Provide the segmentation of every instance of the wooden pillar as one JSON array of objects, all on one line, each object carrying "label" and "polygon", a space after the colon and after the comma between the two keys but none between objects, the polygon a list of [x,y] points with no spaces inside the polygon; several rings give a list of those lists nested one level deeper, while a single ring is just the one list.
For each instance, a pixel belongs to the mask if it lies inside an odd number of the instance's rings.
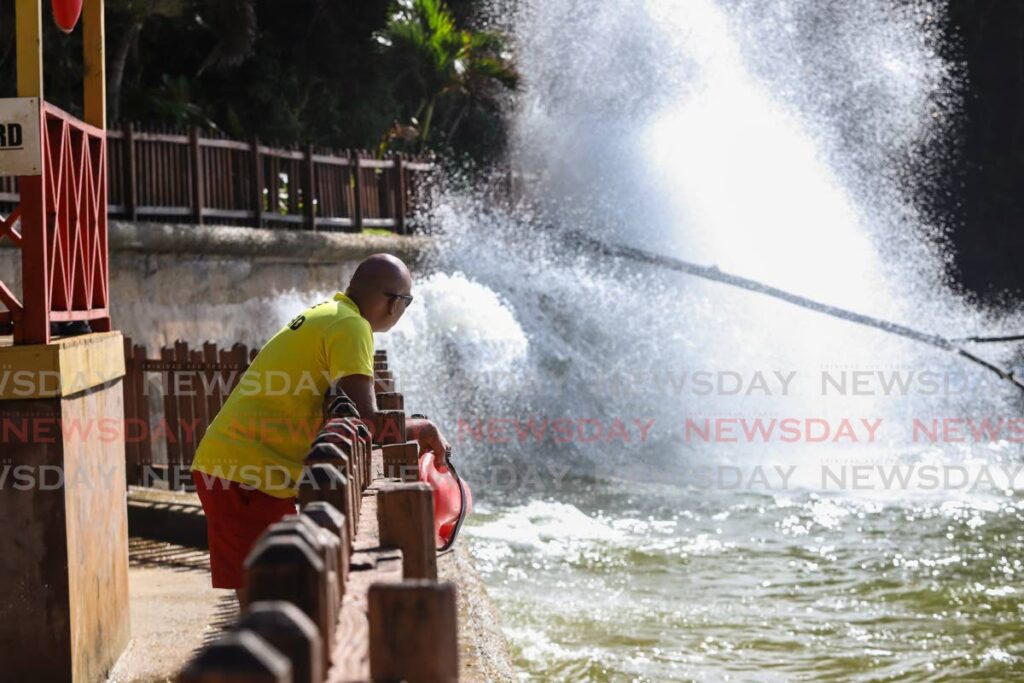
[{"label": "wooden pillar", "polygon": [[371,471],[372,465],[372,449],[373,447],[371,434],[365,423],[361,420],[355,420],[354,425],[357,439],[361,453],[359,463],[362,485],[364,490],[372,483],[373,475]]},{"label": "wooden pillar", "polygon": [[[0,601],[0,680],[39,683],[102,680],[129,641],[128,544],[124,439],[112,439],[94,427],[99,424],[123,424],[124,341],[118,332],[87,334],[32,347],[0,346],[0,367],[13,367],[33,378],[35,390],[31,396],[0,396],[0,422],[28,426],[27,436],[10,435],[0,447],[3,459],[32,478],[29,486],[0,486],[0,573],[7,588]],[[58,424],[79,424],[82,430],[52,429]]]},{"label": "wooden pillar", "polygon": [[263,209],[263,171],[259,139],[253,135],[250,143],[251,149],[252,180],[251,197],[253,207],[254,223],[254,227],[261,227],[262,223]]},{"label": "wooden pillar", "polygon": [[408,209],[407,202],[404,162],[404,157],[402,153],[397,153],[393,156],[394,164],[394,181],[392,186],[394,194],[395,226],[396,233],[401,235],[407,233],[406,220],[406,214]]},{"label": "wooden pillar", "polygon": [[200,145],[198,129],[193,126],[189,130],[189,161],[190,165],[192,217],[194,223],[200,226],[203,222],[203,215],[202,211],[204,199],[204,172],[202,160],[202,150]]},{"label": "wooden pillar", "polygon": [[315,165],[313,158],[313,148],[311,144],[307,144],[304,149],[302,181],[303,181],[303,210],[304,222],[308,230],[316,231],[315,191],[316,181]]},{"label": "wooden pillar", "polygon": [[404,398],[402,394],[398,392],[383,392],[376,395],[377,402],[379,410],[404,410]]},{"label": "wooden pillar", "polygon": [[363,204],[364,200],[363,193],[363,181],[361,171],[361,153],[357,151],[353,151],[350,156],[350,166],[354,184],[352,224],[355,232],[361,232],[363,228]]},{"label": "wooden pillar", "polygon": [[41,0],[16,0],[16,49],[17,93],[19,97],[34,97],[43,98],[42,26]]},{"label": "wooden pillar", "polygon": [[407,482],[414,482],[418,480],[419,470],[419,443],[415,441],[409,441],[397,444],[389,444],[381,446],[384,477],[393,479],[397,478]]},{"label": "wooden pillar", "polygon": [[431,487],[423,482],[412,483],[392,483],[382,486],[378,494],[377,514],[381,546],[399,548],[403,554],[403,578],[437,580],[433,495]]},{"label": "wooden pillar", "polygon": [[85,0],[82,6],[84,99],[84,121],[105,131],[107,123],[106,118],[104,11],[104,0]]},{"label": "wooden pillar", "polygon": [[125,207],[128,220],[138,221],[138,213],[137,206],[138,202],[136,146],[134,126],[130,121],[123,126],[124,135],[123,166],[125,193]]},{"label": "wooden pillar", "polygon": [[[247,604],[270,600],[282,600],[292,603],[306,614],[315,624],[324,643],[329,643],[334,615],[328,613],[327,596],[324,589],[326,568],[315,550],[297,535],[269,537],[260,540],[245,561],[245,584],[244,593]],[[329,647],[325,646],[321,657],[325,667],[329,664]]]},{"label": "wooden pillar", "polygon": [[349,536],[348,525],[345,515],[332,505],[323,501],[315,501],[306,505],[302,514],[323,528],[337,536],[340,541],[338,548],[338,563],[340,571],[339,582],[340,594],[344,595],[347,586],[350,564],[350,557],[353,539]]},{"label": "wooden pillar", "polygon": [[[321,597],[327,616],[327,631],[324,635],[325,646],[330,648],[334,642],[336,616],[340,606],[341,593],[339,589],[338,544],[340,540],[305,516],[291,515],[269,526],[261,537],[260,542],[276,537],[285,538],[298,537],[315,552],[323,564],[324,570],[321,576]],[[246,605],[252,601],[245,596]]]},{"label": "wooden pillar", "polygon": [[340,443],[348,446],[342,450],[348,456],[352,466],[351,474],[354,480],[354,486],[357,493],[363,490],[368,483],[363,480],[362,465],[362,460],[366,455],[358,431],[359,420],[353,418],[335,418],[328,421],[314,443],[321,440],[329,440],[333,436],[342,437]]},{"label": "wooden pillar", "polygon": [[324,678],[323,659],[323,644],[314,622],[293,604],[282,601],[264,601],[249,605],[246,611],[233,626],[232,630],[253,632],[290,661],[293,683],[322,683]]},{"label": "wooden pillar", "polygon": [[321,443],[314,446],[304,460],[305,475],[299,485],[298,500],[300,508],[304,510],[307,504],[317,501],[325,501],[334,506],[346,516],[349,526],[349,537],[354,539],[357,527],[359,493],[355,485],[350,459],[335,445]]},{"label": "wooden pillar", "polygon": [[405,413],[401,410],[378,410],[375,416],[375,441],[381,444],[402,443],[406,441]]},{"label": "wooden pillar", "polygon": [[[22,258],[23,311],[22,320],[15,324],[15,344],[46,344],[50,342],[50,329],[47,317],[49,282],[49,246],[45,237],[44,184],[42,175],[19,177],[19,187],[21,208]],[[38,97],[41,106],[43,99],[42,18],[40,0],[16,0],[16,45],[17,93],[19,97]],[[40,121],[41,134],[45,134],[42,115]],[[48,160],[43,158],[44,170]]]},{"label": "wooden pillar", "polygon": [[177,677],[177,683],[292,683],[292,668],[288,659],[265,641],[250,631],[234,631],[223,636],[213,643],[199,651],[186,665]]},{"label": "wooden pillar", "polygon": [[456,601],[456,589],[454,584],[420,580],[395,583],[375,583],[370,586],[368,594],[368,608],[371,676],[374,681],[406,681],[410,683],[450,683],[458,680],[458,655]]}]

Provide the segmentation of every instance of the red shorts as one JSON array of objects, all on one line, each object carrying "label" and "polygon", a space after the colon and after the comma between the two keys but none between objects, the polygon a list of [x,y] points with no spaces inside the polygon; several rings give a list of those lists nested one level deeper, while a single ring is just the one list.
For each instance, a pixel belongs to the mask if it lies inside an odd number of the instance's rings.
[{"label": "red shorts", "polygon": [[207,519],[208,539],[213,587],[237,589],[243,586],[243,564],[251,549],[267,527],[287,516],[296,513],[295,498],[281,499],[241,484],[193,471],[192,477]]}]

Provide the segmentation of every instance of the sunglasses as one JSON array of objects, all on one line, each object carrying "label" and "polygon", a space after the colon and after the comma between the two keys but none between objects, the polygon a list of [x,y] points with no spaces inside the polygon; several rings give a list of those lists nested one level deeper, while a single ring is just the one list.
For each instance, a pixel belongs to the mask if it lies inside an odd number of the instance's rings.
[{"label": "sunglasses", "polygon": [[387,296],[398,298],[404,300],[407,307],[412,304],[413,300],[413,296],[409,294],[399,294],[395,293],[383,292]]}]

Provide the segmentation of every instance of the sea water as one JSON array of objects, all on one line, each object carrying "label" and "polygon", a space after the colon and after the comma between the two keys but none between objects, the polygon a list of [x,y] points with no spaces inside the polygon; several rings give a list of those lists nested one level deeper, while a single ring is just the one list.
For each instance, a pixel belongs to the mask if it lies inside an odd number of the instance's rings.
[{"label": "sea water", "polygon": [[[717,283],[601,255],[580,245],[573,234],[696,261],[838,306],[950,336],[1021,330],[1020,311],[978,310],[956,293],[943,276],[949,252],[941,224],[925,217],[921,201],[945,167],[962,86],[958,69],[940,56],[946,31],[943,3],[914,0],[645,0],[541,0],[496,4],[488,20],[512,33],[524,85],[507,110],[513,131],[509,164],[522,175],[522,194],[504,202],[466,182],[443,189],[429,219],[440,233],[415,288],[417,300],[398,326],[383,338],[411,410],[428,414],[443,426],[478,504],[465,533],[493,596],[524,681],[746,681],[1017,680],[1024,677],[1024,510],[1019,391],[963,358]],[[975,348],[1001,364],[1019,363],[1012,347]]]}]

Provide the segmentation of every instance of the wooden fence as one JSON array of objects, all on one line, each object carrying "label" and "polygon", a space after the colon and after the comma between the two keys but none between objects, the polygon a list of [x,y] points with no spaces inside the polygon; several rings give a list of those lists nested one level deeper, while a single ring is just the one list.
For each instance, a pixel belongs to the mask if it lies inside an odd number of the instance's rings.
[{"label": "wooden fence", "polygon": [[[380,411],[375,429],[377,448],[370,441],[370,432],[354,415],[354,406],[335,403],[333,412],[310,447],[297,493],[300,512],[270,526],[252,548],[245,562],[240,616],[224,633],[198,651],[177,675],[177,683],[210,683],[241,680],[257,683],[350,683],[372,681],[408,681],[412,683],[457,683],[460,677],[456,584],[439,580],[432,492],[429,484],[387,477],[390,464],[415,472],[418,452],[416,441],[407,441],[405,412],[398,409]],[[374,357],[377,394],[388,393],[391,404],[404,404],[402,397],[394,392],[385,354],[379,350]]]},{"label": "wooden fence", "polygon": [[[312,147],[285,149],[266,146],[255,139],[244,142],[190,130],[127,127],[107,130],[108,215],[129,220],[170,221],[357,232],[365,228],[385,228],[404,235],[412,230],[411,216],[417,204],[426,201],[427,180],[434,167],[428,160],[395,153],[381,160],[362,150],[337,151]],[[19,201],[18,178],[0,176],[0,214],[12,210]]]},{"label": "wooden fence", "polygon": [[245,345],[236,344],[229,349],[219,348],[210,341],[195,350],[182,340],[160,350],[158,358],[149,358],[146,348],[125,338],[126,375],[123,382],[125,422],[127,479],[129,484],[149,486],[156,484],[176,489],[190,482],[188,473],[199,441],[256,354]]}]

